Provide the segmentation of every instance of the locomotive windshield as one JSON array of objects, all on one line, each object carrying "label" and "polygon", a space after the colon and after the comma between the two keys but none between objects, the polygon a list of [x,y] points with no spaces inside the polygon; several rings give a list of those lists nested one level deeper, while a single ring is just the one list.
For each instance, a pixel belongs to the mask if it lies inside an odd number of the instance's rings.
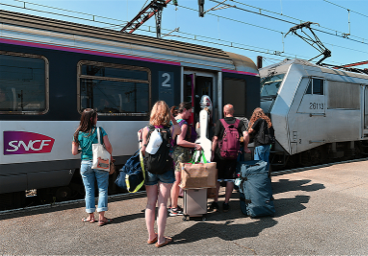
[{"label": "locomotive windshield", "polygon": [[261,97],[271,97],[276,96],[282,81],[285,75],[286,74],[280,74],[278,75],[266,77],[261,80]]}]

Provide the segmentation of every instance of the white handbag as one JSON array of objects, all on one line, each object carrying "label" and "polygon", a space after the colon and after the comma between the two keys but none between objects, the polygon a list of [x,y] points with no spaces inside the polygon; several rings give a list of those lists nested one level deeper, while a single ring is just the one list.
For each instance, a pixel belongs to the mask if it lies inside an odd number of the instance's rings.
[{"label": "white handbag", "polygon": [[111,157],[110,153],[106,150],[102,142],[100,142],[100,129],[98,126],[97,131],[98,144],[92,144],[93,160],[92,169],[94,169],[101,170],[109,172],[110,170],[110,161]]}]

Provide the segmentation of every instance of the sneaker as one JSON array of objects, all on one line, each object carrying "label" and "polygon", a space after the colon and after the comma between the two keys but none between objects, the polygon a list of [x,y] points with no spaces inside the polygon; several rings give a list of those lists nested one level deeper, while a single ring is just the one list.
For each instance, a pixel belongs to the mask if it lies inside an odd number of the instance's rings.
[{"label": "sneaker", "polygon": [[169,214],[171,217],[176,216],[182,216],[183,214],[183,209],[182,211],[181,207],[177,206],[179,207],[173,208],[171,208],[171,212]]},{"label": "sneaker", "polygon": [[212,202],[212,204],[211,204],[209,209],[212,211],[216,211],[220,208],[219,207],[217,202]]},{"label": "sneaker", "polygon": [[168,207],[167,209],[169,214],[170,212],[171,214],[172,208],[172,207]]},{"label": "sneaker", "polygon": [[223,212],[228,212],[230,207],[228,203],[223,203]]}]

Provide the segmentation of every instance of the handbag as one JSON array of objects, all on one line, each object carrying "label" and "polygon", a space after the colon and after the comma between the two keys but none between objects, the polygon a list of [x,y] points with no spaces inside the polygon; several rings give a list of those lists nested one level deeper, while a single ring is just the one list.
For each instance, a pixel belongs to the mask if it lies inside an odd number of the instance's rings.
[{"label": "handbag", "polygon": [[98,126],[97,131],[97,133],[98,143],[94,144],[92,144],[93,160],[92,169],[102,170],[105,171],[110,172],[110,160],[111,156],[110,154],[105,148],[102,142],[100,142],[100,129]]},{"label": "handbag", "polygon": [[109,175],[111,175],[115,173],[115,167],[114,160],[110,161],[110,168]]},{"label": "handbag", "polygon": [[[115,184],[121,188],[125,189],[130,193],[134,193],[138,191],[144,184],[145,180],[145,171],[143,162],[143,158],[142,154],[140,150],[136,152],[135,152],[133,156],[129,158],[123,168],[119,170],[119,174],[116,180],[115,179]],[[137,154],[138,152],[139,151],[141,153]]]},{"label": "handbag", "polygon": [[[201,151],[201,159],[193,160],[196,158],[195,155],[189,163],[180,163],[181,171],[181,182],[179,186],[183,189],[188,189],[211,188],[215,188],[217,180],[217,170],[216,163],[214,162],[209,163],[206,159],[203,151]],[[198,163],[198,161],[203,161],[203,163]]]}]

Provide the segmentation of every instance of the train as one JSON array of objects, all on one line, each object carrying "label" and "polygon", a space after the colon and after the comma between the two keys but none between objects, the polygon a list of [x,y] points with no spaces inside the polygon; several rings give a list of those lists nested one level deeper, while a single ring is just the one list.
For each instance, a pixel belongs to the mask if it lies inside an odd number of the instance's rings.
[{"label": "train", "polygon": [[2,209],[12,202],[24,200],[25,191],[37,189],[37,197],[47,193],[55,201],[65,200],[82,189],[79,175],[80,155],[73,156],[71,152],[72,136],[79,124],[81,111],[86,108],[97,108],[99,119],[98,125],[105,129],[112,143],[114,158],[117,166],[122,166],[126,161],[138,148],[137,131],[148,124],[150,109],[157,100],[165,100],[169,106],[177,105],[183,101],[190,101],[195,111],[199,112],[199,99],[206,94],[214,101],[213,120],[221,119],[223,104],[232,103],[235,109],[235,115],[239,117],[249,117],[254,108],[260,105],[260,77],[257,67],[252,60],[248,57],[214,48],[172,40],[160,39],[147,36],[123,33],[119,31],[15,12],[0,10],[0,144],[0,200]]},{"label": "train", "polygon": [[368,75],[363,72],[354,72],[337,67],[331,66],[316,65],[308,61],[300,59],[285,59],[284,61],[265,67],[259,70],[261,78],[261,107],[271,118],[275,132],[276,142],[272,150],[271,163],[274,167],[280,166],[294,167],[321,164],[336,160],[342,160],[361,157],[367,155],[368,123]]}]

